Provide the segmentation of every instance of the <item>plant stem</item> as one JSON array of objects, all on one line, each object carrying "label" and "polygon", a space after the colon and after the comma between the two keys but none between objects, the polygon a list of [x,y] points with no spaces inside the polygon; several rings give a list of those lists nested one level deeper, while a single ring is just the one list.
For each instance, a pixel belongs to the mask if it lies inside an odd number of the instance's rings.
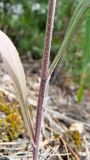
[{"label": "plant stem", "polygon": [[34,139],[36,147],[33,150],[33,160],[38,160],[39,146],[40,135],[41,129],[41,125],[43,110],[44,102],[46,87],[47,82],[48,78],[50,57],[51,43],[52,39],[52,35],[54,22],[55,12],[56,4],[56,0],[49,0],[48,9],[47,21],[46,26],[45,38],[44,47],[44,52],[42,66],[42,70],[41,81],[39,93],[38,103],[37,110],[36,124],[35,135],[35,139]]}]

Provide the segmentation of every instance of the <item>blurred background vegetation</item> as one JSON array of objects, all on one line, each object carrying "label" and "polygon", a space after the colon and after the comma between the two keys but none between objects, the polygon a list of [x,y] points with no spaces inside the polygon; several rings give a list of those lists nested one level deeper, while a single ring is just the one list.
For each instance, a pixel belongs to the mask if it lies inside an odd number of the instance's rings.
[{"label": "blurred background vegetation", "polygon": [[[18,50],[20,54],[20,55],[29,53],[31,54],[33,58],[38,59],[42,57],[43,50],[43,46],[45,30],[46,23],[47,9],[48,0],[20,0],[22,1],[14,0],[1,0],[0,3],[0,29],[7,33],[10,38],[12,39]],[[66,54],[64,54],[64,56],[62,60],[62,65],[64,69],[64,71],[68,73],[70,75],[75,78],[75,81],[79,80],[82,69],[83,53],[83,48],[85,28],[85,21],[86,23],[85,19],[84,22],[79,24],[77,29],[70,42],[69,46],[67,47]],[[71,17],[77,4],[78,4],[79,0],[58,0],[57,2],[57,6],[56,13],[54,30],[53,37],[51,55],[51,60],[53,59],[58,50],[63,39],[69,23]]]}]

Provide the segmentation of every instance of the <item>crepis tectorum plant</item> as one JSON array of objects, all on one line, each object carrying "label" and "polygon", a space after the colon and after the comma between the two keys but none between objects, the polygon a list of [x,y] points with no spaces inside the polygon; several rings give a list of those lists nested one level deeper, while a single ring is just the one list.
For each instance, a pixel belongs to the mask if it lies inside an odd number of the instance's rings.
[{"label": "crepis tectorum plant", "polygon": [[43,112],[44,101],[46,93],[46,88],[48,88],[47,82],[55,68],[63,54],[66,48],[67,47],[71,37],[81,19],[83,19],[83,17],[85,13],[88,9],[89,6],[90,8],[90,0],[80,0],[79,4],[78,4],[72,17],[70,23],[63,41],[58,52],[51,65],[49,69],[50,55],[50,54],[52,35],[53,27],[55,12],[56,0],[49,0],[48,11],[47,19],[45,36],[44,51],[43,57],[42,72],[40,89],[39,94],[37,111],[36,128],[34,133],[31,120],[27,106],[26,93],[26,83],[24,71],[20,60],[19,55],[15,47],[11,41],[6,35],[6,34],[1,31],[0,32],[0,51],[1,57],[5,65],[8,72],[11,76],[15,86],[18,97],[20,101],[22,114],[25,125],[29,136],[33,145],[34,152],[33,153],[33,160],[38,160],[39,143],[41,127],[42,114]]}]

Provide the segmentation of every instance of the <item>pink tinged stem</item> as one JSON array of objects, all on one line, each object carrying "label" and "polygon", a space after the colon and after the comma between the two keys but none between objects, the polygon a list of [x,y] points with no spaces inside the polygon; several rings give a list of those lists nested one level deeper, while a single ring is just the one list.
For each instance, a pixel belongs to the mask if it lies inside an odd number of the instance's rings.
[{"label": "pink tinged stem", "polygon": [[49,77],[49,69],[50,55],[51,45],[52,37],[54,22],[55,12],[56,4],[56,0],[49,0],[48,9],[48,13],[46,27],[45,37],[44,48],[44,52],[42,66],[42,70],[41,81],[39,93],[38,103],[37,110],[36,124],[35,133],[35,137],[34,141],[36,146],[37,147],[33,148],[33,160],[38,160],[39,148],[40,135],[41,131],[41,123],[43,114],[43,110],[45,94],[47,81]]}]

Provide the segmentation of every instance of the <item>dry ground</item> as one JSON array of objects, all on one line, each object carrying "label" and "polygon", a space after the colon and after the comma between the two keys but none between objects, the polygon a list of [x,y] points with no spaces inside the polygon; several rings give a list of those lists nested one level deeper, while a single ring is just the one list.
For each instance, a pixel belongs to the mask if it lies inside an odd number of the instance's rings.
[{"label": "dry ground", "polygon": [[[44,116],[42,124],[42,131],[41,138],[42,140],[40,144],[40,154],[39,159],[42,160],[90,160],[90,91],[88,90],[85,91],[83,100],[81,103],[77,103],[76,96],[76,91],[78,86],[74,84],[71,80],[69,82],[67,79],[67,86],[65,83],[64,79],[62,85],[61,84],[56,86],[54,85],[50,85],[49,88],[49,92],[47,97],[46,98],[47,103],[45,105],[44,112]],[[37,104],[38,96],[40,81],[40,75],[41,61],[33,61],[26,57],[22,58],[22,59],[25,70],[27,82],[28,102],[29,105],[31,106],[30,109],[32,111],[34,127],[35,125],[36,110]],[[30,143],[25,133],[22,138],[19,138],[11,142],[2,142],[1,140],[0,147],[0,159],[3,160],[25,160],[32,159],[32,148]],[[0,90],[4,92],[4,94],[8,97],[11,102],[13,98],[17,100],[17,98],[15,92],[13,88],[12,83],[10,78],[7,74],[2,68],[2,64],[0,64],[1,68],[0,75]],[[76,134],[80,132],[80,136],[79,133],[77,138],[81,143],[82,140],[82,146],[75,146],[74,141],[72,137],[72,135],[70,135],[70,128],[74,128],[73,129],[78,132],[72,132]]]}]

